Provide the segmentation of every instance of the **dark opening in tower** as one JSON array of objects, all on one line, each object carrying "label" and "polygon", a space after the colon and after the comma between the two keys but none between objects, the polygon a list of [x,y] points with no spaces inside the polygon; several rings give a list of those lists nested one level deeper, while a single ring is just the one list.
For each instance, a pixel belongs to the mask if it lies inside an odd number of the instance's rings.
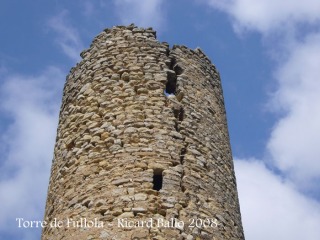
[{"label": "dark opening in tower", "polygon": [[174,94],[176,93],[177,77],[175,72],[171,70],[168,70],[167,73],[167,80],[165,92],[168,94]]},{"label": "dark opening in tower", "polygon": [[162,189],[163,178],[162,171],[163,170],[157,170],[159,171],[154,171],[153,180],[153,190],[155,190],[160,191],[158,190]]}]

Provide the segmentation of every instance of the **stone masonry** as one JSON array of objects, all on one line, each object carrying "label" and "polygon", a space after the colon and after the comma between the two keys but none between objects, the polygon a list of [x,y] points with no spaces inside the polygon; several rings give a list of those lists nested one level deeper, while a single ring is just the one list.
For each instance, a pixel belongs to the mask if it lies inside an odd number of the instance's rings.
[{"label": "stone masonry", "polygon": [[152,239],[157,240],[178,239],[197,240],[202,239],[219,240],[230,239],[235,240],[244,239],[231,152],[223,97],[219,73],[205,54],[198,48],[193,50],[186,47],[174,45],[171,49],[167,43],[156,40],[156,33],[152,28],[144,29],[132,25],[115,27],[105,30],[96,37],[89,48],[81,53],[82,61],[72,68],[67,78],[64,90],[45,213],[45,222],[53,224],[43,228],[42,240],[73,239],[117,239],[122,240],[137,239]]}]

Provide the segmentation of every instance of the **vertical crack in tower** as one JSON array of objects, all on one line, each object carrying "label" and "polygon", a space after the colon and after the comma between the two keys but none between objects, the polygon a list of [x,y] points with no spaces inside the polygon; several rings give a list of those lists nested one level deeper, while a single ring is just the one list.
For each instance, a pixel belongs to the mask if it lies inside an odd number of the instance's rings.
[{"label": "vertical crack in tower", "polygon": [[81,53],[82,61],[71,69],[65,84],[46,206],[45,219],[48,223],[62,221],[61,227],[47,227],[43,229],[42,239],[222,239],[244,239],[238,199],[221,84],[219,75],[213,64],[200,49],[192,50],[184,46],[173,46],[172,50],[167,43],[161,43],[156,40],[156,33],[150,28],[144,29],[131,25],[126,27],[120,26],[105,30],[94,39],[89,49]]}]

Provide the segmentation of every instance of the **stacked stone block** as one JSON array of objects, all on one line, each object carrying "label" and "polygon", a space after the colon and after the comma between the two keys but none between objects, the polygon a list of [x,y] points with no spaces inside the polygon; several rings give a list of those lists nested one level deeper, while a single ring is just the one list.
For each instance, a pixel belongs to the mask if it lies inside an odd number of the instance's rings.
[{"label": "stacked stone block", "polygon": [[[192,50],[184,46],[173,46],[171,50],[168,44],[156,41],[156,32],[150,28],[144,29],[131,25],[126,27],[120,26],[105,30],[94,39],[89,49],[81,53],[82,61],[70,71],[65,84],[50,180],[45,215],[46,222],[58,220],[65,221],[62,227],[47,227],[43,230],[42,239],[191,239],[244,239],[240,213],[221,84],[218,72],[212,63],[200,49]],[[103,227],[67,226],[71,219],[75,221],[88,220],[103,222]],[[119,222],[121,220],[137,223],[154,220],[155,226],[123,227]],[[155,223],[172,221],[174,226],[160,226]]]}]

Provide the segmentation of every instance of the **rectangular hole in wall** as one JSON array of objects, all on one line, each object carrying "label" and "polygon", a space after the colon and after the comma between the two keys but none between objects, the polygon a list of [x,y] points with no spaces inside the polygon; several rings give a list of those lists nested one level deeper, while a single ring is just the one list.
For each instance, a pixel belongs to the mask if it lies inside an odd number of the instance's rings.
[{"label": "rectangular hole in wall", "polygon": [[153,190],[154,190],[158,191],[162,189],[163,179],[162,171],[160,170],[156,171],[155,169],[153,177]]}]

